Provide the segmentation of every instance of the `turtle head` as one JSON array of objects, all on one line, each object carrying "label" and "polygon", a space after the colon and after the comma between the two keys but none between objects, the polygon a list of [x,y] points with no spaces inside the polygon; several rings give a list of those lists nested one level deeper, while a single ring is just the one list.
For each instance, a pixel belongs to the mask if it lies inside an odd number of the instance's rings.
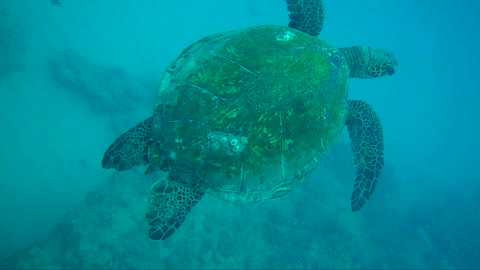
[{"label": "turtle head", "polygon": [[367,53],[366,66],[365,65],[366,70],[366,74],[369,78],[373,78],[388,75],[392,75],[396,72],[398,64],[394,57],[392,53],[383,49],[377,49],[366,46]]},{"label": "turtle head", "polygon": [[354,46],[350,47],[340,48],[340,50],[347,60],[350,70],[350,78],[374,78],[395,74],[398,65],[392,53],[383,49],[377,49],[367,46]]}]

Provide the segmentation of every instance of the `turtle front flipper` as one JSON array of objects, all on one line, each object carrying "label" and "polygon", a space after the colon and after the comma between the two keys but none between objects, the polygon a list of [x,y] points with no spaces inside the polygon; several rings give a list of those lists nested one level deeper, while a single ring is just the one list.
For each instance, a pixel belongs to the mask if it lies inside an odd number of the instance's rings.
[{"label": "turtle front flipper", "polygon": [[150,227],[148,237],[154,240],[165,240],[170,236],[181,226],[187,215],[203,196],[203,192],[198,190],[191,186],[168,180],[162,180],[152,184],[150,199],[148,209],[146,216],[148,223]]},{"label": "turtle front flipper", "polygon": [[398,65],[393,53],[387,51],[382,49],[377,49],[367,46],[355,46],[351,47],[345,47],[339,49],[346,59],[350,70],[350,78],[374,78],[388,75],[392,75],[396,72]]},{"label": "turtle front flipper", "polygon": [[312,36],[318,36],[321,31],[323,27],[324,19],[324,12],[322,0],[287,0],[287,7],[290,12],[289,15],[290,21],[288,26],[308,34]]},{"label": "turtle front flipper", "polygon": [[102,166],[106,169],[113,168],[121,171],[128,170],[135,166],[149,164],[148,151],[148,147],[150,143],[152,143],[150,135],[153,119],[153,117],[150,117],[129,130],[116,139],[112,145],[107,150],[104,155],[102,162]]},{"label": "turtle front flipper", "polygon": [[384,164],[384,154],[383,133],[380,121],[376,113],[370,105],[362,101],[356,100],[348,100],[348,115],[346,123],[351,140],[351,144],[353,156],[353,161],[355,169],[355,178],[354,187],[351,199],[351,203],[352,211],[360,210],[366,203],[374,191],[376,186],[377,181]]}]

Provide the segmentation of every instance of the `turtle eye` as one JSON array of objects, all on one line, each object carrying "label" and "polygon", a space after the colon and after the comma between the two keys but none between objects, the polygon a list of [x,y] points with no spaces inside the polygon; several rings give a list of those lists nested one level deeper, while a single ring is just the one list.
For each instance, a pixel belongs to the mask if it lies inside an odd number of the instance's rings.
[{"label": "turtle eye", "polygon": [[393,75],[395,72],[395,70],[392,65],[388,65],[386,68],[386,74],[389,75]]},{"label": "turtle eye", "polygon": [[396,61],[394,59],[393,61],[389,63],[386,67],[386,71],[388,75],[392,75],[396,72],[398,65]]}]

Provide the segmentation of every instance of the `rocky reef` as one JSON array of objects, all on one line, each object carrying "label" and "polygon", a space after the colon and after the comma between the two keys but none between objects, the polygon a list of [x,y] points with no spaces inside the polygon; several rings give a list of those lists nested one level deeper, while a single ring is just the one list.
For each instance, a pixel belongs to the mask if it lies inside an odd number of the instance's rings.
[{"label": "rocky reef", "polygon": [[[341,173],[335,171],[351,167],[350,163],[345,164],[347,147],[341,144],[331,152],[333,153],[304,185],[287,195],[276,199],[259,203],[234,204],[211,196],[205,196],[191,212],[182,226],[173,236],[165,241],[148,240],[145,218],[149,188],[154,181],[163,177],[163,173],[157,173],[147,176],[142,175],[142,170],[121,173],[112,172],[108,179],[99,179],[99,185],[87,194],[84,205],[66,216],[49,238],[0,262],[0,268],[106,268],[155,269],[206,268],[235,269],[239,268],[274,269],[355,269],[387,268],[391,269],[420,268],[455,268],[441,251],[452,242],[439,244],[440,236],[431,229],[436,227],[420,225],[417,217],[399,218],[395,221],[383,220],[387,211],[393,211],[396,201],[384,202],[381,197],[373,199],[368,207],[358,214],[350,211],[349,198],[351,190],[352,179],[337,178]],[[388,190],[397,177],[391,170],[382,180],[386,183],[379,187],[378,194]],[[375,208],[376,203],[385,205]]]},{"label": "rocky reef", "polygon": [[152,100],[154,99],[155,91],[155,86],[132,76],[121,68],[117,67],[96,64],[84,57],[74,50],[66,50],[53,56],[48,63],[48,69],[50,77],[54,83],[67,90],[71,91],[80,99],[86,102],[92,111],[99,114],[105,114],[126,113],[145,108],[151,109]]}]

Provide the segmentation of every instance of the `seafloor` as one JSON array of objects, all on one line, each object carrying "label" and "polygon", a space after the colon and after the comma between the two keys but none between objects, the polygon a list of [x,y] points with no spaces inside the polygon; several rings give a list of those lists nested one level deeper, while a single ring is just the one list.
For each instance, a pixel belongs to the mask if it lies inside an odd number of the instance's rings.
[{"label": "seafloor", "polygon": [[[396,268],[455,268],[455,262],[447,259],[446,254],[460,248],[441,241],[449,241],[445,231],[433,224],[425,224],[415,216],[406,215],[399,211],[399,220],[404,220],[403,225],[391,226],[399,221],[384,220],[382,213],[393,211],[388,202],[394,195],[394,184],[398,180],[389,165],[379,185],[380,191],[370,204],[385,204],[381,207],[368,207],[360,213],[352,213],[349,208],[349,196],[353,174],[348,145],[341,142],[332,152],[310,180],[297,190],[279,199],[258,203],[234,204],[208,195],[194,208],[181,228],[166,241],[151,241],[146,235],[146,226],[144,218],[149,187],[152,182],[161,175],[146,177],[139,171],[123,173],[112,173],[110,179],[99,179],[99,185],[86,196],[84,206],[69,213],[48,238],[29,247],[0,262],[0,266],[10,268],[128,268],[132,269],[155,268],[177,269],[182,268],[259,268],[263,269],[280,268],[296,269],[315,268]],[[457,264],[462,260],[459,253]]]}]

